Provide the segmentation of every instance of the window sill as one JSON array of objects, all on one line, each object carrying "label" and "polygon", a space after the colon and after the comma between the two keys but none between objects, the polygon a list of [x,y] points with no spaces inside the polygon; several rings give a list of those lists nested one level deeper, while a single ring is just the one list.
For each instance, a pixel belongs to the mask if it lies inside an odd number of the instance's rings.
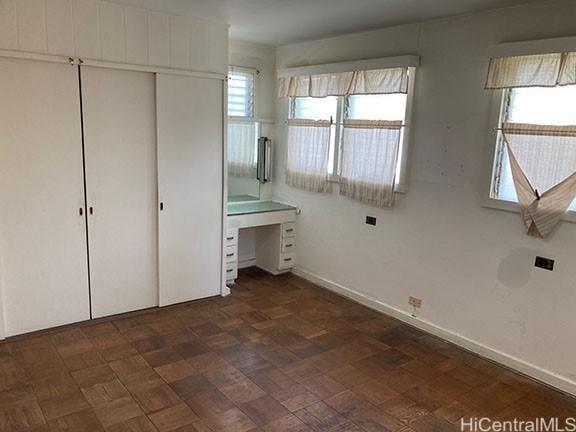
[{"label": "window sill", "polygon": [[[492,209],[520,214],[520,208],[517,202],[507,201],[498,199],[490,198],[486,198],[482,204],[482,207]],[[576,211],[569,211],[563,216],[562,221],[573,223],[576,223]]]}]

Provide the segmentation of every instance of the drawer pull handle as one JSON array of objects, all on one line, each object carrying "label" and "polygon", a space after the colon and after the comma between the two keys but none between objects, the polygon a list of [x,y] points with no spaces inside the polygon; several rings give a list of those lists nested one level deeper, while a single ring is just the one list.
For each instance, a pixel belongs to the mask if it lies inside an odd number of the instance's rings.
[{"label": "drawer pull handle", "polygon": [[233,235],[232,237],[227,237],[227,241],[230,241],[234,239]]},{"label": "drawer pull handle", "polygon": [[287,262],[292,261],[292,258],[285,258],[284,261]]},{"label": "drawer pull handle", "polygon": [[234,269],[227,269],[227,273],[230,273],[234,271]]},{"label": "drawer pull handle", "polygon": [[291,247],[294,245],[292,244],[289,244],[285,245],[286,248]]},{"label": "drawer pull handle", "polygon": [[292,232],[295,230],[291,228],[289,229],[284,230],[287,232]]},{"label": "drawer pull handle", "polygon": [[234,253],[229,253],[225,256],[230,257],[234,256]]}]

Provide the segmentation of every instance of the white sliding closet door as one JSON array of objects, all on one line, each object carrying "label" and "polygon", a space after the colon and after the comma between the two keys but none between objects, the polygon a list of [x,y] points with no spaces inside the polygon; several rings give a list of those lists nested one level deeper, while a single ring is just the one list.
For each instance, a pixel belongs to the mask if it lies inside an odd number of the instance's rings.
[{"label": "white sliding closet door", "polygon": [[159,198],[163,206],[159,219],[159,256],[160,306],[172,304],[219,294],[221,286],[222,205],[223,97],[222,92],[223,84],[221,80],[157,74],[157,116],[158,138]]},{"label": "white sliding closet door", "polygon": [[40,329],[90,319],[85,224],[85,216],[79,212],[84,206],[81,131],[78,76],[78,67],[64,64],[0,58],[0,288],[4,304],[6,336],[11,336]]},{"label": "white sliding closet door", "polygon": [[151,307],[158,305],[157,241],[157,183],[155,85],[154,75],[149,73],[89,67],[81,67],[86,167],[86,186],[88,201],[88,233],[92,311],[94,318]]}]

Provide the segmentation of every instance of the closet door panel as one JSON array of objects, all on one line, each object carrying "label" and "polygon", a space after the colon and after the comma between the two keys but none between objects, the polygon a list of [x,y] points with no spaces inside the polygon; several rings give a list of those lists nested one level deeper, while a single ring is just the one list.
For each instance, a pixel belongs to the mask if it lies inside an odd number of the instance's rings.
[{"label": "closet door panel", "polygon": [[160,213],[159,228],[159,259],[160,305],[167,305],[220,294],[221,279],[222,211],[222,121],[223,117],[222,82],[217,80],[157,74],[157,103],[159,192],[164,208]]},{"label": "closet door panel", "polygon": [[77,67],[61,64],[1,58],[0,63],[0,171],[0,287],[4,304],[6,335],[11,336],[36,330],[89,319],[89,302],[85,218],[79,211],[84,206],[80,112]]},{"label": "closet door panel", "polygon": [[157,178],[154,74],[90,67],[81,67],[88,206],[94,209],[88,216],[92,312],[94,318],[151,307],[158,305],[157,243]]}]

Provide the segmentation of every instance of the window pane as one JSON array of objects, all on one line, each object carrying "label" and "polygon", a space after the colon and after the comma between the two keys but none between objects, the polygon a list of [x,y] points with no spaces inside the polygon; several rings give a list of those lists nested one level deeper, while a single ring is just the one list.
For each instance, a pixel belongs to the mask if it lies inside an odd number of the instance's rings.
[{"label": "window pane", "polygon": [[520,88],[512,90],[511,100],[509,109],[508,122],[553,125],[576,125],[576,86],[561,86],[563,87],[543,88]]},{"label": "window pane", "polygon": [[[338,107],[338,97],[334,96],[328,96],[330,97],[318,98],[304,97],[294,98],[294,118],[300,119],[317,120],[328,120],[332,119],[333,123],[337,121]],[[334,174],[334,165],[336,138],[336,124],[331,125],[329,156],[328,169],[328,174],[330,175]]]},{"label": "window pane", "polygon": [[[407,95],[403,94],[385,94],[383,95],[354,95],[348,97],[347,118],[351,119],[366,120],[398,120],[404,122],[406,110]],[[399,156],[396,168],[396,183],[400,181],[402,173],[402,158]],[[399,155],[403,154],[404,136],[404,129],[401,130],[400,140]]]},{"label": "window pane", "polygon": [[228,90],[228,116],[247,117],[254,117],[254,74],[249,72],[229,71]]},{"label": "window pane", "polygon": [[332,120],[336,121],[337,113],[338,98],[333,96],[329,97],[319,98],[294,98],[294,117],[299,119],[322,120]]},{"label": "window pane", "polygon": [[356,95],[348,97],[348,109],[347,116],[351,119],[376,120],[399,120],[404,121],[405,117],[407,96],[404,94],[389,94],[385,95]]}]

